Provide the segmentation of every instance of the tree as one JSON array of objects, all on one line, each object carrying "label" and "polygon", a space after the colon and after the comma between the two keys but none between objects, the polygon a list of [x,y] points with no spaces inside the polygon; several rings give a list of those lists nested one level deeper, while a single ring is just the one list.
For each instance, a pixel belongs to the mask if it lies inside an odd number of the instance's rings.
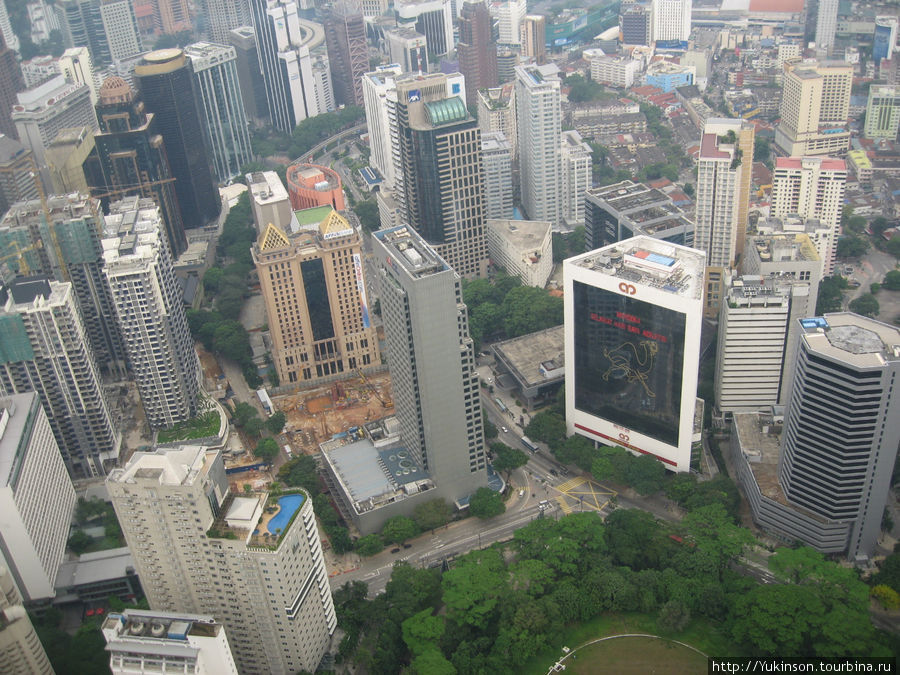
[{"label": "tree", "polygon": [[681,632],[689,624],[691,616],[689,608],[682,602],[678,600],[670,600],[660,608],[657,620],[661,628],[666,631],[677,632]]},{"label": "tree", "polygon": [[748,645],[754,652],[764,655],[786,657],[808,655],[808,646],[817,632],[825,608],[813,590],[803,586],[773,584],[757,586],[744,596],[737,596],[732,614],[734,618],[732,636],[738,644]]},{"label": "tree", "polygon": [[364,230],[368,232],[373,232],[380,229],[380,218],[377,203],[373,198],[358,202],[352,209],[357,215]]},{"label": "tree", "polygon": [[275,435],[280,434],[284,428],[286,421],[285,412],[279,411],[273,414],[266,420],[265,425],[270,432]]},{"label": "tree", "polygon": [[356,550],[360,555],[365,557],[374,555],[381,552],[384,548],[384,544],[381,538],[378,534],[374,533],[365,536],[359,539],[356,544]]},{"label": "tree", "polygon": [[[250,419],[244,424],[243,429],[246,434],[252,438],[259,438],[263,429],[265,422],[257,416]],[[267,440],[273,440],[272,438]]]},{"label": "tree", "polygon": [[887,253],[894,256],[896,258],[900,258],[900,235],[895,235],[887,242],[886,249]]},{"label": "tree", "polygon": [[900,290],[900,270],[891,270],[886,274],[882,283],[883,288],[894,291]]},{"label": "tree", "polygon": [[486,487],[480,487],[471,498],[469,504],[470,512],[472,515],[481,519],[488,519],[501,514],[505,512],[505,505],[500,494]]},{"label": "tree", "polygon": [[740,555],[745,547],[753,543],[754,539],[750,531],[735,524],[723,505],[716,503],[696,509],[686,515],[682,522],[690,539],[696,544],[697,551],[710,555],[716,564],[720,580],[730,560]]},{"label": "tree", "polygon": [[853,300],[848,304],[851,311],[864,316],[875,317],[880,313],[880,306],[877,300],[871,293],[867,293]]},{"label": "tree", "polygon": [[279,453],[279,447],[276,441],[270,438],[266,438],[259,441],[254,451],[254,455],[266,462],[271,463]]},{"label": "tree", "polygon": [[278,478],[286,485],[290,487],[302,487],[311,495],[316,496],[319,492],[319,486],[317,465],[314,458],[308,455],[298,455],[283,465],[278,473]]},{"label": "tree", "polygon": [[413,515],[413,519],[418,527],[423,531],[434,530],[448,523],[452,515],[452,508],[443,498],[436,498],[418,505],[414,510]]},{"label": "tree", "polygon": [[836,250],[836,256],[843,259],[860,257],[865,254],[869,247],[868,240],[855,236],[844,236],[839,239]]},{"label": "tree", "polygon": [[508,479],[512,471],[527,464],[528,460],[528,456],[521,450],[512,448],[503,443],[498,442],[491,444],[490,449],[495,456],[492,463],[495,470],[506,474]]},{"label": "tree", "polygon": [[768,162],[771,156],[771,148],[768,139],[764,137],[757,136],[755,140],[754,146],[753,161]]},{"label": "tree", "polygon": [[900,609],[900,595],[892,587],[885,585],[877,585],[872,588],[871,593],[872,597],[876,599],[881,605],[883,609],[890,610],[895,610]]},{"label": "tree", "polygon": [[445,624],[443,617],[434,616],[432,608],[426,608],[403,621],[402,626],[403,640],[414,655],[420,655],[424,652],[438,649],[438,643],[444,632]]},{"label": "tree", "polygon": [[220,267],[211,267],[203,274],[202,280],[204,290],[209,297],[215,295],[219,288],[219,285],[224,275],[224,270]]},{"label": "tree", "polygon": [[405,516],[395,516],[387,521],[382,529],[381,535],[384,540],[391,543],[402,544],[407,540],[416,536],[419,532],[415,521]]},{"label": "tree", "polygon": [[449,615],[459,624],[468,626],[477,631],[483,631],[498,614],[501,599],[509,596],[508,575],[500,552],[496,549],[488,549],[469,553],[458,560],[454,567],[444,573],[441,584],[443,589],[442,599],[448,610]]},{"label": "tree", "polygon": [[693,198],[695,193],[695,189],[693,183],[685,183],[683,187],[685,193],[688,197]]},{"label": "tree", "polygon": [[87,551],[87,550],[94,542],[93,538],[91,537],[81,529],[76,529],[68,539],[68,547],[75,553],[79,555]]},{"label": "tree", "polygon": [[632,456],[626,470],[626,482],[630,485],[640,494],[645,496],[659,491],[662,487],[665,476],[665,469],[662,463],[653,455],[643,454],[636,458]]},{"label": "tree", "polygon": [[658,567],[664,550],[664,544],[661,531],[654,517],[648,512],[637,509],[626,509],[618,508],[607,517],[604,530],[606,543],[615,563],[639,570]]},{"label": "tree", "polygon": [[258,413],[256,409],[248,403],[244,402],[238,402],[235,406],[232,416],[232,420],[236,426],[241,427],[245,426],[248,421],[253,418],[258,417]]},{"label": "tree", "polygon": [[820,281],[818,297],[816,308],[816,314],[819,315],[840,310],[842,306],[842,292],[849,287],[847,279],[839,275],[824,278]]},{"label": "tree", "polygon": [[563,323],[563,303],[562,298],[550,296],[547,291],[533,287],[520,286],[511,289],[504,297],[502,307],[505,316],[503,326],[506,335],[510,338],[559,325]]},{"label": "tree", "polygon": [[485,440],[491,440],[498,437],[498,429],[488,418],[486,410],[482,405],[482,417],[484,432],[484,436]]},{"label": "tree", "polygon": [[544,442],[553,447],[562,443],[566,437],[566,424],[564,419],[560,416],[554,413],[543,411],[534,416],[525,429],[526,434],[532,439]]}]

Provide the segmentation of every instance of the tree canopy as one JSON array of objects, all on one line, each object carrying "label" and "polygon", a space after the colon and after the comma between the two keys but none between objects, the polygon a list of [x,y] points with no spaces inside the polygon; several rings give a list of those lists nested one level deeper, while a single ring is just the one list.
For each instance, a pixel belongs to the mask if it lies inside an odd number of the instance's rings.
[{"label": "tree canopy", "polygon": [[486,487],[480,487],[470,499],[469,505],[470,513],[474,516],[483,519],[491,518],[505,512],[505,505],[500,494]]}]

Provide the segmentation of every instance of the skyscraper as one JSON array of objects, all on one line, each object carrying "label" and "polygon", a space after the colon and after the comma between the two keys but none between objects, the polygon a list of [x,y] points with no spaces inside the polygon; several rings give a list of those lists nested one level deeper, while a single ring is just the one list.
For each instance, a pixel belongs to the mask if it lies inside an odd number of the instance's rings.
[{"label": "skyscraper", "polygon": [[641,235],[564,261],[565,309],[566,419],[569,433],[577,433],[603,445],[621,446],[635,452],[653,455],[675,472],[690,471],[700,345],[700,329],[703,304],[704,253]]},{"label": "skyscraper", "polygon": [[0,506],[4,515],[0,528],[0,565],[7,568],[24,598],[29,601],[45,600],[54,596],[57,571],[64,558],[71,520],[76,501],[75,492],[39,397],[35,392],[28,392],[0,399]]},{"label": "skyscraper", "polygon": [[396,0],[394,7],[398,26],[409,25],[414,26],[417,31],[426,37],[429,56],[445,56],[454,49],[454,33],[455,15],[452,0]]},{"label": "skyscraper", "polygon": [[327,49],[335,100],[338,105],[363,105],[363,100],[361,80],[369,65],[365,23],[359,6],[355,0],[341,0],[331,5],[325,16],[324,25]]},{"label": "skyscraper", "polygon": [[477,113],[478,123],[483,135],[496,132],[503,133],[510,147],[512,159],[517,162],[518,135],[517,130],[515,96],[515,85],[510,82],[499,87],[485,89],[477,91]]},{"label": "skyscraper", "polygon": [[250,144],[248,129],[236,67],[236,53],[235,48],[200,42],[185,47],[185,55],[189,58],[200,103],[200,108],[207,133],[216,179],[223,184],[240,173],[241,167],[250,162],[253,156]]},{"label": "skyscraper", "polygon": [[505,0],[490,3],[490,9],[492,16],[496,20],[498,31],[498,43],[502,45],[517,46],[521,44],[522,36],[522,23],[527,13],[527,4],[525,0]]},{"label": "skyscraper", "polygon": [[11,117],[12,108],[17,102],[16,94],[25,89],[25,84],[15,51],[4,43],[2,35],[0,35],[0,133],[17,140],[18,134]]},{"label": "skyscraper", "polygon": [[101,131],[94,136],[96,153],[88,157],[87,174],[92,186],[102,194],[113,195],[112,202],[118,197],[135,194],[153,199],[160,208],[169,248],[176,256],[187,248],[181,204],[176,193],[176,179],[170,167],[166,141],[160,133],[157,113],[146,110],[141,99],[123,78],[109,77],[102,84],[96,109]]},{"label": "skyscraper", "polygon": [[67,47],[88,47],[94,64],[98,67],[107,65],[113,61],[135,55],[143,50],[133,5],[127,0],[63,0],[60,4],[63,38]]},{"label": "skyscraper", "polygon": [[512,172],[512,161],[510,147],[504,135],[498,132],[482,133],[482,154],[484,173],[484,208],[485,220],[494,219],[507,219],[512,217],[514,208],[513,197]]},{"label": "skyscraper", "polygon": [[0,40],[16,52],[19,50],[19,41],[12,28],[5,2],[0,2]]},{"label": "skyscraper", "polygon": [[167,34],[174,34],[179,32],[192,30],[193,27],[191,21],[190,12],[187,0],[156,0],[153,2],[154,14],[154,21],[157,31]]},{"label": "skyscraper", "polygon": [[497,66],[497,46],[492,34],[492,19],[486,3],[479,0],[470,0],[463,3],[459,23],[459,40],[457,44],[457,51],[460,71],[466,78],[467,101],[475,102],[477,90],[489,87],[496,87],[498,83]]},{"label": "skyscraper", "polygon": [[864,128],[864,135],[868,138],[886,138],[890,140],[896,139],[900,128],[900,86],[876,85],[870,85]]},{"label": "skyscraper", "polygon": [[585,193],[592,185],[592,152],[590,146],[582,140],[581,136],[576,130],[562,132],[560,152],[561,164],[560,176],[561,180],[560,204],[560,213],[561,219],[568,227],[573,228],[585,223]]},{"label": "skyscraper", "polygon": [[38,394],[69,473],[75,478],[100,476],[105,474],[104,462],[118,460],[120,441],[101,387],[101,377],[93,356],[71,284],[51,281],[45,276],[14,279],[0,294],[0,394],[7,395],[34,391]]},{"label": "skyscraper", "polygon": [[850,313],[839,313],[801,322],[800,347],[792,381],[785,422],[779,466],[779,479],[788,503],[800,507],[833,524],[842,523],[845,527],[845,546],[850,560],[863,560],[872,556],[878,538],[900,437],[900,398],[891,394],[900,370],[897,347],[900,343],[900,331],[894,327]]},{"label": "skyscraper", "polygon": [[236,64],[238,77],[242,94],[242,100],[247,118],[257,125],[263,125],[269,116],[265,84],[261,71],[255,33],[253,26],[242,26],[229,32],[227,42],[236,49]]},{"label": "skyscraper", "polygon": [[385,46],[388,58],[391,64],[398,64],[403,72],[428,72],[428,61],[427,38],[412,26],[400,26],[393,29],[384,31]]},{"label": "skyscraper", "polygon": [[623,43],[627,45],[640,45],[645,46],[650,44],[652,40],[652,8],[647,6],[634,4],[622,5],[622,13],[620,17],[620,26],[622,34]]},{"label": "skyscraper", "polygon": [[825,157],[776,157],[770,208],[772,216],[783,217],[796,214],[805,219],[817,219],[832,232],[827,241],[820,242],[820,256],[822,260],[822,276],[829,276],[833,273],[835,255],[847,177],[846,163],[842,160]]},{"label": "skyscraper", "polygon": [[22,200],[38,198],[38,187],[37,166],[32,152],[24,147],[13,138],[0,134],[0,214],[4,214],[11,204]]},{"label": "skyscraper", "polygon": [[481,134],[476,122],[469,114],[464,101],[460,96],[445,96],[446,82],[442,76],[428,80],[412,78],[399,82],[397,88],[397,122],[406,222],[432,246],[461,275],[468,278],[486,275],[488,263],[484,222]]},{"label": "skyscraper", "polygon": [[825,51],[830,55],[834,47],[837,24],[837,18],[839,6],[839,0],[819,0],[818,5],[816,24],[815,37],[816,48]]},{"label": "skyscraper", "polygon": [[657,42],[672,41],[685,42],[689,39],[691,27],[692,0],[652,0],[653,28],[652,39]]},{"label": "skyscraper", "polygon": [[199,363],[189,331],[181,299],[180,287],[172,269],[172,257],[161,228],[159,208],[150,200],[133,196],[112,204],[105,220],[103,247],[104,271],[109,284],[119,326],[147,419],[152,429],[168,428],[198,414]]},{"label": "skyscraper", "polygon": [[546,220],[556,224],[560,223],[561,162],[560,157],[561,115],[560,81],[558,68],[553,64],[543,66],[517,66],[516,71],[516,107],[521,193],[522,203],[529,218],[533,220]]},{"label": "skyscraper", "polygon": [[532,58],[538,64],[543,64],[546,60],[546,20],[544,16],[540,15],[526,15],[522,22],[521,52],[523,56]]},{"label": "skyscraper", "polygon": [[397,63],[378,67],[374,72],[366,73],[362,79],[363,95],[370,149],[370,165],[379,171],[384,179],[385,186],[390,188],[394,187],[395,168],[392,150],[392,139],[390,111],[396,107],[395,101],[389,103],[388,98],[396,98],[395,78],[403,71]]},{"label": "skyscraper", "polygon": [[742,247],[748,221],[749,196],[754,140],[754,129],[750,123],[737,119],[710,118],[706,122],[702,133],[697,175],[694,247],[706,253],[706,313],[713,316],[718,314],[724,288],[724,271],[734,266],[739,242]]},{"label": "skyscraper", "polygon": [[92,63],[89,50],[84,46],[67,49],[57,61],[57,67],[60,73],[68,80],[87,85],[91,92],[91,99],[92,105],[97,105],[98,87],[95,81]]},{"label": "skyscraper", "polygon": [[[202,226],[216,218],[221,210],[221,201],[210,171],[211,165],[204,142],[203,124],[189,66],[183,51],[179,49],[166,49],[145,54],[141,62],[135,69],[135,80],[147,109],[155,113],[159,131],[165,142],[171,173],[175,179],[175,190],[181,210],[184,227],[188,229]],[[173,256],[177,257],[183,249],[173,249]]]},{"label": "skyscraper", "polygon": [[0,565],[0,670],[11,675],[53,675],[54,672],[21,599],[12,576],[6,568]]},{"label": "skyscraper", "polygon": [[[100,12],[109,51],[110,61],[116,61],[130,57],[142,52],[143,48],[132,3],[126,0],[100,0]],[[78,47],[85,46],[80,44],[72,45]]]},{"label": "skyscraper", "polygon": [[221,45],[230,44],[229,40],[231,31],[247,26],[250,22],[250,12],[248,3],[241,0],[201,0],[201,5],[205,9],[204,13],[207,23],[207,31],[210,42]]},{"label": "skyscraper", "polygon": [[853,72],[852,64],[834,61],[817,63],[785,63],[784,70],[782,101],[780,111],[780,121],[776,128],[775,143],[783,153],[791,156],[832,155],[843,154],[848,148],[850,136],[848,124]]},{"label": "skyscraper", "polygon": [[319,224],[317,231],[303,230],[291,235],[271,222],[262,233],[252,251],[259,277],[273,343],[273,356],[280,381],[286,384],[308,382],[380,363],[377,332],[370,320],[361,249],[362,240],[358,229],[337,211],[330,211]]},{"label": "skyscraper", "polygon": [[452,502],[465,498],[487,483],[486,465],[478,379],[474,366],[474,345],[469,335],[467,309],[462,302],[461,277],[419,236],[407,227],[376,231],[372,241],[379,276],[383,317],[396,411],[404,444],[437,484],[437,494]]},{"label": "skyscraper", "polygon": [[287,675],[301,670],[314,672],[326,651],[337,623],[311,499],[302,489],[290,489],[279,497],[276,518],[265,509],[270,496],[268,488],[238,495],[227,481],[222,452],[195,446],[185,446],[172,450],[135,453],[125,467],[113,471],[106,485],[121,526],[153,611],[214,615],[225,627],[238,672]]}]

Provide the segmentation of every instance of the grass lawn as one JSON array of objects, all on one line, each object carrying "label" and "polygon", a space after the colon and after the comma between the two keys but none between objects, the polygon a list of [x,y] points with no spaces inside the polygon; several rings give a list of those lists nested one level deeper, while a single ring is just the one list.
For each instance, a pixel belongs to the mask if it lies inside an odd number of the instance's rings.
[{"label": "grass lawn", "polygon": [[158,443],[165,443],[216,436],[219,430],[220,421],[218,413],[214,410],[177,424],[170,429],[158,431]]},{"label": "grass lawn", "polygon": [[[703,618],[693,618],[685,630],[679,632],[663,631],[658,627],[655,614],[630,613],[604,615],[586,623],[574,625],[561,642],[552,649],[543,651],[525,665],[522,672],[537,675],[545,675],[548,669],[562,654],[562,645],[573,649],[592,640],[610,635],[629,633],[645,633],[684,642],[711,656],[744,656],[743,651],[731,643],[727,636],[722,634],[716,624]],[[642,661],[644,667],[633,672],[677,672],[650,668]],[[602,643],[608,649],[620,649],[614,645],[622,640],[613,640]],[[641,652],[630,651],[636,661],[646,645],[637,647]],[[579,655],[576,663],[582,659],[594,661],[593,655],[583,657]],[[663,665],[668,662],[669,656],[665,656],[656,664]],[[699,657],[693,650],[678,648],[683,651]],[[620,672],[615,668],[609,668],[604,672]],[[592,673],[600,670],[586,670],[577,672]],[[572,668],[571,659],[567,659],[568,668]],[[704,658],[703,673],[707,669]],[[663,654],[669,654],[667,645]],[[687,670],[680,672],[694,672]]]},{"label": "grass lawn", "polygon": [[641,675],[648,673],[679,675],[693,673],[707,673],[707,658],[688,648],[666,640],[638,637],[625,637],[600,642],[581,649],[566,659],[567,671],[580,675],[590,675],[602,673],[615,673],[619,675]]}]

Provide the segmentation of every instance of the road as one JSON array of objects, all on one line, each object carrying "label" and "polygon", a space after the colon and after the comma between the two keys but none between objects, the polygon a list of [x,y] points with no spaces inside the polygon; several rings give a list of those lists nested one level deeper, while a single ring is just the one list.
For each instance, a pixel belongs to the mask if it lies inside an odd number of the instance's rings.
[{"label": "road", "polygon": [[875,283],[880,283],[888,272],[896,268],[897,261],[893,256],[872,247],[856,266],[854,264],[854,270],[849,279],[860,282],[860,287],[853,290],[845,296],[847,303],[870,291],[870,284]]}]

